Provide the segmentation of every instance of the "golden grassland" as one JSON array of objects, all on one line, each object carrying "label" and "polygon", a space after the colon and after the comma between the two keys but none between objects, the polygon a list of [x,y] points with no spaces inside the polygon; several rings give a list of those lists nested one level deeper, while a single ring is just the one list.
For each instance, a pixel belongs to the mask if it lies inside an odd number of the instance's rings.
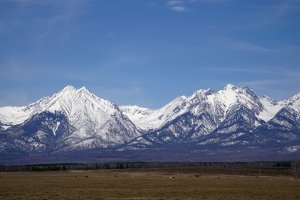
[{"label": "golden grassland", "polygon": [[198,175],[194,173],[170,173],[166,172],[106,170],[101,170],[97,171],[74,171],[52,172],[0,172],[0,200],[11,199],[179,199],[213,199],[232,200],[236,199],[240,200],[247,199],[300,199],[300,181],[287,176],[283,177],[253,176],[217,175]]}]

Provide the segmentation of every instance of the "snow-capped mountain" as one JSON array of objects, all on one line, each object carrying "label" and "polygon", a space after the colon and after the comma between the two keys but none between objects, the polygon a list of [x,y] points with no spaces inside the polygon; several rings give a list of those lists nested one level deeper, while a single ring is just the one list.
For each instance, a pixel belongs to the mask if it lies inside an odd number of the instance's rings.
[{"label": "snow-capped mountain", "polygon": [[[211,89],[197,91],[188,97],[184,96],[181,96],[175,99],[165,106],[157,110],[153,110],[150,114],[140,115],[138,117],[138,121],[136,125],[143,130],[158,129],[179,116],[185,113],[190,112],[197,116],[203,113],[208,112],[212,115],[216,124],[218,124],[225,119],[228,112],[232,109],[241,105],[242,105],[253,111],[258,118],[266,121],[271,119],[270,115],[274,116],[278,110],[284,106],[280,106],[276,107],[272,107],[270,102],[264,99],[262,99],[266,101],[261,101],[257,95],[253,91],[246,87],[237,87],[231,84],[227,84],[223,89],[216,92]],[[136,121],[137,116],[133,112],[126,115],[133,121]]]},{"label": "snow-capped mountain", "polygon": [[190,96],[180,96],[161,108],[156,110],[135,106],[117,106],[109,101],[98,97],[85,88],[76,89],[72,86],[68,86],[50,97],[46,97],[27,106],[19,107],[0,107],[0,152],[31,152],[53,152],[94,149],[105,149],[115,152],[120,152],[130,150],[149,150],[154,149],[175,151],[179,153],[186,152],[201,152],[201,155],[211,155],[216,153],[245,152],[253,154],[267,152],[271,155],[296,153],[300,151],[300,92],[287,100],[275,101],[266,96],[259,97],[254,91],[246,87],[229,84],[217,91],[210,89],[202,89],[195,92]]},{"label": "snow-capped mountain", "polygon": [[[221,146],[242,145],[250,143],[255,144],[254,137],[249,138],[248,136],[254,134],[264,135],[265,126],[269,127],[274,125],[274,122],[283,109],[294,110],[293,115],[298,116],[299,102],[298,94],[287,100],[276,102],[265,96],[259,97],[250,89],[246,87],[239,87],[229,84],[222,89],[216,92],[211,89],[197,91],[189,97],[180,98],[179,103],[175,106],[168,110],[168,118],[162,118],[166,121],[162,122],[158,119],[158,128],[154,129],[130,142],[127,148],[131,149],[142,148],[148,148],[167,145],[177,143],[195,142],[199,145],[218,144]],[[297,138],[300,142],[300,134],[298,129],[289,129],[290,124],[282,119],[276,122],[282,124],[280,128],[284,127],[291,131],[296,131]],[[295,117],[292,121],[299,124],[299,119]],[[178,102],[178,98],[171,102]],[[248,141],[244,140],[247,136]],[[146,115],[144,120],[148,118]],[[168,108],[167,106],[162,108]]]},{"label": "snow-capped mountain", "polygon": [[283,103],[284,105],[289,107],[297,111],[298,112],[300,112],[300,92],[298,93],[287,100],[283,101]]},{"label": "snow-capped mountain", "polygon": [[140,133],[135,126],[120,110],[117,105],[114,104],[107,100],[98,97],[83,87],[79,89],[77,89],[72,86],[67,86],[61,91],[50,97],[43,98],[40,100],[25,107],[5,107],[0,109],[0,120],[4,125],[3,127],[10,133],[11,129],[16,127],[11,125],[21,124],[33,117],[44,112],[55,113],[59,111],[65,115],[71,125],[76,129],[65,139],[65,143],[68,144],[68,148],[82,148],[105,147],[122,143],[140,135]]},{"label": "snow-capped mountain", "polygon": [[30,117],[30,113],[29,112],[25,112],[24,109],[27,107],[16,107],[8,106],[6,107],[1,107],[0,110],[0,120],[2,124],[6,125],[6,127],[10,127],[8,126],[13,125],[19,124],[23,122]]},{"label": "snow-capped mountain", "polygon": [[119,107],[123,114],[127,116],[137,127],[143,127],[143,125],[144,123],[140,120],[143,119],[147,116],[151,114],[153,111],[152,109],[136,106],[121,106]]},{"label": "snow-capped mountain", "polygon": [[17,151],[18,152],[39,152],[44,151],[49,152],[54,151],[65,148],[67,145],[67,139],[76,129],[72,126],[70,124],[67,118],[63,113],[59,112],[52,113],[50,112],[41,112],[43,113],[36,114],[32,116],[21,124],[13,126],[8,128],[4,131],[0,132],[0,150],[12,153]]},{"label": "snow-capped mountain", "polygon": [[[185,100],[186,96],[180,96],[169,103],[163,107],[157,110],[153,110],[150,114],[140,119],[140,122],[136,125],[139,127],[144,130],[152,130],[160,128],[162,126],[168,122],[175,119],[178,116],[185,113],[186,112],[185,107],[186,109]],[[133,116],[129,117],[133,119]]]},{"label": "snow-capped mountain", "polygon": [[[292,142],[292,141],[299,142],[300,132],[300,113],[288,106],[281,109],[269,122],[264,124],[261,126],[256,128],[256,130],[254,131],[256,138],[259,138],[258,143],[269,143],[269,145],[274,145],[280,143],[286,143],[287,141]],[[300,143],[297,144],[300,145]]]},{"label": "snow-capped mountain", "polygon": [[258,98],[263,106],[263,110],[259,113],[259,118],[262,119],[267,122],[268,121],[272,119],[276,114],[278,111],[284,107],[286,103],[283,101],[277,101],[279,102],[273,101],[270,97],[264,96]]}]

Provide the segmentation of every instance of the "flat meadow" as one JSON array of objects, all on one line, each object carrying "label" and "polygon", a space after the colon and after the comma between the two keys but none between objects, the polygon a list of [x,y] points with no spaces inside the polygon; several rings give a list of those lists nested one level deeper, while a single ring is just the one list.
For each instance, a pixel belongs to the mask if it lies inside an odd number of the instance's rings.
[{"label": "flat meadow", "polygon": [[174,173],[146,170],[148,171],[108,170],[91,170],[87,171],[81,170],[69,170],[71,171],[49,172],[0,172],[0,200],[11,199],[107,199],[202,199],[220,199],[224,200],[245,199],[300,199],[300,181],[288,176],[252,176],[207,174],[183,173]]}]

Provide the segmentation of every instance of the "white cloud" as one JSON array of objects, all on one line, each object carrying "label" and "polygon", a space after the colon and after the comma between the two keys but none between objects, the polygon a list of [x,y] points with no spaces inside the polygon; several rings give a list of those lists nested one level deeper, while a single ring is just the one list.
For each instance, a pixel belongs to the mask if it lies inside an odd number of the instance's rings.
[{"label": "white cloud", "polygon": [[230,0],[167,0],[166,2],[166,6],[170,9],[177,12],[184,12],[188,11],[188,5],[194,3],[198,2],[199,3],[219,3],[228,1],[232,1]]},{"label": "white cloud", "polygon": [[182,6],[171,6],[170,9],[171,9],[178,12],[186,12],[187,11],[186,7]]},{"label": "white cloud", "polygon": [[233,1],[231,0],[201,0],[201,2],[206,3],[220,3],[229,1]]},{"label": "white cloud", "polygon": [[183,1],[177,0],[172,0],[168,2],[167,1],[167,5],[172,7],[173,6],[183,5],[185,3]]},{"label": "white cloud", "polygon": [[186,4],[190,2],[189,0],[168,0],[166,4],[168,8],[174,11],[179,12],[185,12],[187,11]]}]

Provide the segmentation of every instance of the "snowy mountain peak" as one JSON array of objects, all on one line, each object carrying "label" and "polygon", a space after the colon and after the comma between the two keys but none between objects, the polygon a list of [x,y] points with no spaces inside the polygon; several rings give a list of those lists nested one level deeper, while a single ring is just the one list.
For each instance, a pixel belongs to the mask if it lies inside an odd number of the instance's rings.
[{"label": "snowy mountain peak", "polygon": [[181,96],[177,97],[172,101],[168,104],[171,105],[172,105],[180,103],[186,100],[187,97],[185,96]]},{"label": "snowy mountain peak", "polygon": [[93,146],[97,147],[118,144],[133,138],[140,134],[133,123],[125,117],[118,107],[110,101],[98,97],[84,87],[77,89],[74,87],[69,85],[64,88],[50,97],[43,98],[37,102],[33,103],[26,107],[12,108],[0,108],[0,122],[9,125],[21,124],[28,120],[31,120],[33,116],[38,116],[44,113],[62,113],[68,121],[75,129],[70,137],[68,142],[73,143],[72,146],[81,146],[85,147],[89,146]]},{"label": "snowy mountain peak", "polygon": [[227,91],[225,90],[230,91],[235,91],[240,93],[245,92],[243,93],[247,93],[254,96],[256,95],[254,91],[249,88],[245,86],[237,86],[232,84],[228,84],[221,90]]},{"label": "snowy mountain peak", "polygon": [[251,111],[254,106],[256,110],[259,110],[261,106],[258,96],[253,91],[246,87],[240,86],[242,87],[238,87],[231,84],[227,84],[223,89],[224,90],[220,90],[214,95],[214,99],[224,105],[226,110],[231,106],[235,104],[245,104]]},{"label": "snowy mountain peak", "polygon": [[72,93],[76,91],[77,90],[74,86],[70,85],[69,85],[65,87],[59,92],[57,93]]},{"label": "snowy mountain peak", "polygon": [[234,85],[229,83],[230,84],[228,84],[222,89],[225,90],[230,90],[237,89],[237,86]]},{"label": "snowy mountain peak", "polygon": [[122,106],[119,106],[122,111],[125,110],[123,111],[128,110],[133,110],[138,111],[138,110],[146,112],[149,112],[149,114],[152,110],[148,108],[142,107],[135,105],[126,105]]},{"label": "snowy mountain peak", "polygon": [[210,88],[206,89],[202,89],[198,90],[197,91],[192,94],[195,95],[196,95],[201,97],[213,94],[214,92],[214,90]]},{"label": "snowy mountain peak", "polygon": [[133,111],[127,115],[131,120],[135,122],[137,126],[144,130],[151,129],[156,129],[161,127],[172,120],[188,112],[190,112],[197,116],[206,113],[213,114],[217,124],[225,118],[227,110],[229,110],[232,108],[236,108],[244,104],[248,109],[253,110],[255,114],[258,114],[262,106],[257,96],[253,91],[246,87],[238,87],[231,84],[227,84],[223,89],[216,92],[212,88],[205,89],[201,89],[195,92],[189,97],[184,96],[180,96],[176,98],[172,101],[166,105],[159,109],[155,110],[148,115],[139,116],[135,116]]},{"label": "snowy mountain peak", "polygon": [[300,101],[300,92],[297,93],[290,98],[288,99],[295,101]]},{"label": "snowy mountain peak", "polygon": [[79,92],[84,92],[90,94],[88,93],[92,94],[92,92],[91,92],[84,86],[80,88],[76,91]]},{"label": "snowy mountain peak", "polygon": [[[84,87],[78,89],[69,85],[53,95],[42,99],[25,107],[6,107],[0,108],[0,132],[12,137],[11,141],[15,141],[15,136],[21,135],[24,140],[25,149],[30,135],[33,146],[49,144],[49,147],[74,149],[81,148],[92,148],[107,147],[127,143],[142,135],[150,135],[146,142],[150,143],[152,140],[156,142],[175,140],[180,143],[186,139],[193,142],[202,137],[214,137],[241,136],[257,130],[261,127],[265,134],[265,128],[276,127],[280,126],[280,130],[294,130],[299,134],[300,104],[300,93],[285,101],[274,101],[266,96],[258,97],[255,92],[246,87],[229,84],[216,92],[209,88],[196,91],[190,96],[180,96],[161,108],[154,110],[137,106],[123,106],[119,107],[111,102],[97,96]],[[54,140],[60,141],[56,144],[52,145]],[[17,130],[19,134],[10,134]]]},{"label": "snowy mountain peak", "polygon": [[69,85],[65,87],[60,91],[53,95],[53,96],[70,98],[71,96],[75,96],[79,93],[84,93],[88,95],[91,95],[96,96],[85,87],[84,86],[78,89],[71,85]]},{"label": "snowy mountain peak", "polygon": [[300,112],[300,92],[299,92],[284,102],[288,105],[286,106],[288,106],[299,112]]},{"label": "snowy mountain peak", "polygon": [[67,90],[76,90],[76,88],[72,85],[69,85],[65,86],[62,90],[62,91]]},{"label": "snowy mountain peak", "polygon": [[253,96],[256,96],[256,93],[252,90],[249,88],[245,86],[237,86],[232,84],[228,84],[221,90],[226,91],[234,91],[238,93],[246,93]]},{"label": "snowy mountain peak", "polygon": [[97,119],[99,124],[100,125],[106,121],[110,116],[116,116],[114,115],[122,116],[122,114],[119,110],[116,105],[107,100],[98,97],[92,93],[84,87],[77,89],[74,86],[68,85],[58,92],[54,94],[50,97],[45,97],[25,107],[8,107],[0,108],[0,121],[5,124],[18,124],[22,123],[31,116],[46,111],[54,113],[57,111],[63,112],[68,118],[72,122],[78,119],[79,116],[90,118]]},{"label": "snowy mountain peak", "polygon": [[149,115],[154,111],[148,108],[141,107],[134,105],[130,105],[128,106],[121,106],[119,107],[123,114],[127,116],[130,120],[136,124],[138,124],[141,119]]},{"label": "snowy mountain peak", "polygon": [[265,95],[261,96],[260,95],[259,99],[271,102],[275,102],[268,96]]}]

